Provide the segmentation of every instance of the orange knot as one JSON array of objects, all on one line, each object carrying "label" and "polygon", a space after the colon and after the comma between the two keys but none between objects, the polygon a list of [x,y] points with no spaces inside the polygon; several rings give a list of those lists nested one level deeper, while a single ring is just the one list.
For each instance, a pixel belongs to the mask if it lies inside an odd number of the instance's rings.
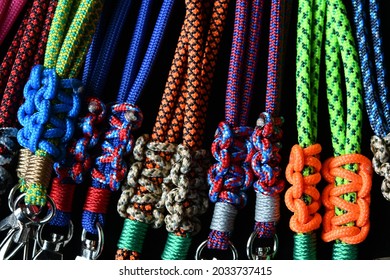
[{"label": "orange knot", "polygon": [[[291,230],[297,233],[305,233],[313,231],[319,228],[322,220],[320,214],[317,213],[320,207],[320,194],[315,186],[321,181],[321,176],[320,172],[321,168],[321,163],[319,159],[319,154],[321,151],[321,144],[315,144],[303,149],[300,145],[294,145],[291,151],[289,163],[286,169],[286,179],[292,186],[286,191],[285,198],[285,202],[288,209],[294,213],[290,220],[290,226]],[[309,174],[305,176],[302,174],[305,168],[309,169]]]},{"label": "orange knot", "polygon": [[[322,202],[326,208],[326,212],[324,216],[322,239],[327,242],[339,239],[343,242],[350,244],[357,244],[363,241],[367,236],[370,227],[369,216],[370,193],[372,182],[372,168],[371,161],[363,155],[357,154],[350,154],[328,159],[324,162],[322,170],[323,176],[329,184],[327,185],[322,194]],[[344,200],[341,195],[357,192],[357,197],[356,202],[351,202]],[[356,173],[342,167],[347,164],[358,164],[358,169]],[[335,177],[343,178],[346,183],[336,186],[335,181]],[[344,214],[335,217],[335,207],[341,209]],[[349,223],[354,223],[354,226],[344,226]]]}]

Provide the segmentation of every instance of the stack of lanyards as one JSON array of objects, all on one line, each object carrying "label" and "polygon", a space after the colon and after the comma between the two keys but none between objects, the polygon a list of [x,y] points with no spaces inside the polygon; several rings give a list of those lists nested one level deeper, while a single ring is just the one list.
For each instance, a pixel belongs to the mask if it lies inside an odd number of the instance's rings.
[{"label": "stack of lanyards", "polygon": [[252,185],[254,177],[251,167],[251,161],[254,150],[251,140],[253,129],[247,125],[256,69],[260,27],[263,1],[238,0],[236,4],[232,46],[225,103],[225,121],[219,124],[212,146],[212,155],[218,162],[211,166],[208,173],[208,182],[211,187],[209,193],[210,201],[216,203],[211,224],[211,231],[207,240],[200,245],[196,254],[196,259],[201,259],[203,248],[207,245],[207,249],[227,250],[230,246],[234,260],[238,258],[236,248],[230,240],[233,231],[235,219],[238,210],[246,205],[247,198],[245,193]]},{"label": "stack of lanyards", "polygon": [[42,64],[47,40],[51,22],[54,15],[55,8],[57,4],[57,0],[37,0],[28,3],[27,8],[22,21],[0,66],[0,96],[2,97],[0,107],[0,194],[4,193],[14,182],[12,175],[7,169],[11,170],[14,168],[12,164],[19,149],[16,139],[17,131],[19,127],[17,119],[17,110],[22,102],[23,98],[23,88],[33,65]]},{"label": "stack of lanyards", "polygon": [[321,164],[319,157],[321,146],[316,143],[317,139],[318,96],[320,75],[321,48],[322,48],[326,0],[299,0],[298,8],[297,33],[296,84],[298,144],[292,148],[289,163],[286,169],[286,178],[292,186],[287,191],[285,195],[285,202],[288,209],[294,213],[290,220],[290,229],[295,232],[293,258],[300,260],[317,259],[316,245],[317,239],[315,231],[319,229],[322,219],[318,211],[320,207],[320,193],[315,187],[321,180]]},{"label": "stack of lanyards", "polygon": [[[21,219],[13,231],[20,238],[13,238],[14,242],[25,243],[24,249],[28,247],[27,237],[36,238],[35,231],[50,220],[55,214],[55,204],[47,195],[47,190],[53,168],[53,162],[61,160],[65,155],[65,149],[67,144],[72,137],[80,106],[80,95],[82,91],[82,86],[80,81],[76,79],[83,63],[86,51],[91,40],[102,6],[102,1],[73,1],[59,0],[51,27],[45,53],[44,65],[38,65],[33,68],[28,81],[24,89],[24,102],[18,110],[18,120],[23,127],[19,130],[17,137],[20,145],[25,148],[20,151],[19,167],[17,171],[20,182],[19,187],[22,194],[10,203],[14,208],[26,206],[30,211],[23,211],[21,216],[15,209],[16,219]],[[30,257],[35,257],[35,248]],[[46,208],[48,199],[50,205]]]},{"label": "stack of lanyards", "polygon": [[[322,172],[324,179],[329,183],[322,192],[322,201],[326,209],[323,219],[323,228],[322,239],[326,242],[335,241],[333,248],[333,259],[358,259],[358,244],[365,240],[368,234],[370,226],[369,217],[369,211],[372,169],[370,160],[360,154],[363,103],[362,96],[362,89],[358,55],[354,44],[354,40],[345,7],[341,0],[326,0],[325,33],[325,60],[327,93],[334,157],[327,160],[323,163]],[[346,113],[343,107],[343,91],[344,85],[346,90]],[[341,79],[342,75],[342,64],[345,82],[343,87]]]},{"label": "stack of lanyards", "polygon": [[[228,0],[205,1],[195,0],[186,0],[186,14],[160,106],[156,122],[151,137],[144,135],[137,139],[133,154],[136,161],[131,167],[126,185],[118,205],[118,209],[126,219],[123,231],[118,244],[117,259],[139,259],[148,227],[159,228],[165,223],[168,231],[168,239],[162,254],[162,259],[186,259],[192,238],[200,229],[199,215],[205,212],[207,205],[205,182],[206,163],[205,159],[206,153],[201,147],[209,95],[228,7]],[[211,9],[211,18],[207,17]],[[164,216],[165,209],[169,212]],[[181,138],[183,142],[179,144]]]},{"label": "stack of lanyards", "polygon": [[41,249],[34,258],[37,259],[63,259],[62,251],[65,245],[69,242],[73,235],[73,224],[71,220],[72,207],[75,190],[76,185],[80,185],[84,180],[88,171],[90,171],[92,164],[92,158],[90,154],[98,142],[102,125],[106,114],[105,104],[100,100],[121,32],[130,9],[130,2],[126,0],[122,0],[115,3],[114,9],[112,15],[108,18],[108,13],[113,6],[106,2],[98,26],[86,57],[86,62],[84,66],[83,81],[85,92],[82,101],[86,105],[81,108],[80,114],[73,138],[68,145],[65,158],[60,162],[54,163],[54,169],[56,173],[56,177],[52,180],[50,195],[54,202],[57,209],[56,214],[50,222],[50,226],[43,231],[43,226],[38,236]]},{"label": "stack of lanyards", "polygon": [[[390,201],[390,166],[389,162],[390,128],[390,107],[386,79],[386,75],[382,41],[378,1],[374,0],[366,1],[357,1],[352,1],[354,10],[354,19],[356,31],[356,38],[358,45],[360,60],[360,65],[362,70],[364,91],[365,93],[364,97],[365,105],[371,127],[375,134],[371,139],[371,149],[374,155],[372,162],[375,172],[384,178],[381,187],[382,193],[385,198]],[[366,15],[368,10],[369,17]]]},{"label": "stack of lanyards", "polygon": [[173,6],[174,0],[166,0],[162,3],[158,17],[146,51],[143,54],[143,46],[147,37],[147,29],[151,14],[152,2],[148,0],[144,0],[141,4],[137,21],[128,53],[116,104],[112,105],[109,111],[109,128],[104,132],[102,147],[92,169],[92,184],[88,189],[82,217],[82,246],[81,257],[88,259],[97,259],[103,246],[104,239],[103,235],[104,217],[108,209],[111,193],[118,190],[127,172],[127,167],[123,157],[132,151],[134,143],[132,135],[132,131],[140,127],[142,120],[142,112],[136,105],[138,99],[143,90],[157,54]]},{"label": "stack of lanyards", "polygon": [[[278,249],[278,238],[276,234],[276,227],[280,217],[280,193],[284,188],[285,183],[282,177],[283,174],[280,166],[281,158],[280,154],[282,134],[281,126],[284,118],[280,117],[280,108],[284,49],[286,42],[292,2],[291,0],[286,1],[272,0],[270,10],[269,49],[266,93],[265,112],[261,113],[257,121],[257,124],[251,137],[252,144],[255,151],[251,160],[251,167],[254,173],[255,179],[253,186],[256,193],[255,218],[255,223],[254,230],[249,239],[247,245],[247,255],[249,259],[270,259],[275,257]],[[255,245],[256,237],[258,242],[260,246]],[[266,244],[273,244],[272,247]]]},{"label": "stack of lanyards", "polygon": [[2,0],[0,4],[0,46],[2,45],[4,41],[18,17],[18,16],[22,11],[24,7],[28,1],[26,0]]}]

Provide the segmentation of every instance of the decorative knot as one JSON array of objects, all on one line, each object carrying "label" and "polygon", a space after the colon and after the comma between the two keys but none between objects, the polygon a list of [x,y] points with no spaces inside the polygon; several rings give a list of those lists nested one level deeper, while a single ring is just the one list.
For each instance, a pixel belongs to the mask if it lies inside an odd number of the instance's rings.
[{"label": "decorative knot", "polygon": [[143,135],[137,139],[133,152],[135,161],[130,168],[127,177],[127,181],[122,188],[123,191],[117,205],[118,212],[123,217],[127,217],[145,223],[150,224],[155,228],[161,227],[164,221],[164,205],[167,194],[170,190],[166,182],[169,182],[168,178],[171,168],[171,164],[169,158],[176,150],[176,144],[149,141],[149,135]]},{"label": "decorative knot", "polygon": [[247,199],[245,192],[251,185],[253,181],[253,173],[250,166],[250,161],[254,153],[254,149],[249,137],[253,134],[253,129],[249,127],[236,127],[231,129],[227,123],[221,122],[217,128],[211,148],[213,156],[217,161],[208,171],[208,182],[211,187],[209,193],[210,201],[215,202],[219,201],[230,203],[238,207],[244,207],[246,203]]},{"label": "decorative knot", "polygon": [[[323,176],[329,184],[324,189],[322,195],[322,202],[326,208],[326,212],[324,218],[322,239],[327,242],[339,239],[344,242],[350,244],[357,244],[363,241],[366,237],[370,228],[369,215],[370,193],[372,182],[372,168],[370,160],[362,155],[358,154],[349,154],[328,159],[324,162],[322,170]],[[348,200],[346,200],[342,197],[350,193],[356,193],[358,197]],[[350,166],[357,165],[357,172],[345,169],[346,165]],[[336,186],[336,177],[342,179],[342,183]],[[336,207],[341,210],[341,215],[336,215]]]},{"label": "decorative knot", "polygon": [[49,154],[55,159],[62,159],[65,154],[65,148],[68,142],[73,136],[75,121],[78,115],[80,106],[80,94],[82,90],[82,85],[80,81],[76,79],[60,79],[54,69],[47,69],[40,65],[36,65],[32,70],[29,78],[24,89],[24,96],[25,100],[18,111],[18,120],[23,127],[18,131],[18,141],[24,147],[29,149],[34,152],[38,150],[42,150]]},{"label": "decorative knot", "polygon": [[281,178],[282,174],[282,170],[280,167],[281,157],[279,153],[281,148],[281,144],[280,141],[282,137],[282,133],[281,126],[283,122],[283,118],[274,118],[268,113],[262,113],[257,121],[257,125],[252,135],[252,141],[255,151],[251,163],[254,174],[257,176],[258,180],[254,182],[254,187],[255,191],[260,192],[266,195],[274,195],[279,193],[284,189],[285,181]]},{"label": "decorative knot", "polygon": [[179,144],[171,160],[172,167],[170,171],[170,177],[165,181],[171,180],[170,186],[167,188],[171,189],[168,193],[165,202],[165,206],[169,214],[166,215],[165,220],[167,231],[180,235],[187,235],[189,232],[193,237],[200,229],[200,220],[196,217],[206,212],[208,206],[208,202],[206,186],[206,174],[208,166],[206,156],[206,150],[200,150],[191,152],[189,148],[183,145]]},{"label": "decorative knot", "polygon": [[390,140],[390,133],[383,138],[375,135],[371,137],[371,151],[373,152],[374,156],[372,161],[373,167],[376,173],[384,178],[382,182],[381,189],[383,195],[386,199],[390,201],[390,165],[389,160],[390,156],[389,152]]},{"label": "decorative knot", "polygon": [[109,121],[110,126],[104,137],[104,141],[102,145],[102,155],[96,159],[96,168],[93,169],[92,176],[96,185],[108,185],[113,192],[119,189],[120,185],[126,174],[127,170],[127,166],[124,160],[124,156],[132,150],[134,141],[131,131],[140,127],[143,117],[141,110],[137,107],[128,103],[123,103],[112,106],[111,115]]},{"label": "decorative knot", "polygon": [[17,129],[10,127],[6,127],[4,128],[0,128],[0,194],[4,193],[8,187],[10,187],[13,183],[13,179],[10,173],[3,167],[12,163],[18,150],[18,145],[16,139],[17,133]]},{"label": "decorative knot", "polygon": [[297,233],[305,233],[313,231],[319,228],[322,220],[320,214],[316,212],[320,209],[320,194],[315,186],[321,181],[321,176],[320,172],[321,168],[321,163],[319,159],[319,155],[321,151],[321,147],[318,143],[305,148],[303,148],[298,145],[294,145],[291,151],[289,162],[286,168],[286,179],[292,186],[286,191],[285,198],[285,202],[288,209],[294,213],[290,220],[290,229]]}]

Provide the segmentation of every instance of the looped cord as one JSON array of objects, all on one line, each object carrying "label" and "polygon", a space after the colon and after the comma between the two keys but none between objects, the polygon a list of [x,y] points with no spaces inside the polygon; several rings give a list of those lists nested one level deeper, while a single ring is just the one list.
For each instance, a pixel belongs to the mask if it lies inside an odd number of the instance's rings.
[{"label": "looped cord", "polygon": [[320,194],[315,186],[320,182],[321,178],[320,169],[321,171],[321,163],[319,159],[319,155],[321,151],[321,147],[318,143],[305,148],[303,148],[298,145],[294,145],[291,151],[290,160],[286,169],[286,179],[292,186],[287,191],[285,195],[285,202],[288,209],[294,213],[290,221],[290,229],[297,233],[308,233],[317,229],[321,226],[322,219],[319,213],[317,213],[320,207]]},{"label": "looped cord", "polygon": [[370,147],[374,155],[372,162],[374,170],[376,173],[384,178],[382,182],[381,189],[383,195],[386,199],[390,201],[390,168],[389,157],[390,136],[389,134],[382,138],[378,136],[374,135],[371,139],[371,143]]},{"label": "looped cord", "polygon": [[17,152],[18,145],[16,140],[17,132],[17,128],[7,127],[5,128],[0,128],[0,194],[4,193],[13,183],[13,179],[11,175],[3,166],[10,165],[13,160]]},{"label": "looped cord", "polygon": [[18,141],[24,147],[29,149],[34,152],[39,149],[44,151],[56,159],[60,159],[64,157],[65,153],[65,149],[64,145],[58,146],[53,141],[58,141],[62,143],[67,143],[73,135],[74,129],[74,123],[80,108],[80,94],[82,90],[81,84],[78,80],[72,79],[64,79],[60,80],[54,69],[44,69],[42,65],[37,65],[32,69],[29,81],[27,83],[24,92],[25,101],[20,108],[18,112],[18,118],[20,123],[23,127],[18,131]]},{"label": "looped cord", "polygon": [[253,129],[249,127],[236,127],[232,129],[227,123],[221,122],[217,128],[211,148],[213,156],[218,162],[211,166],[208,172],[208,182],[211,187],[209,193],[210,202],[226,202],[241,208],[245,206],[247,201],[247,196],[245,191],[251,187],[253,180],[253,172],[250,167],[250,160],[254,151],[253,145],[248,136],[252,135]]},{"label": "looped cord", "polygon": [[206,182],[204,175],[208,167],[206,154],[206,150],[198,150],[192,153],[189,148],[181,144],[176,147],[176,151],[173,155],[171,161],[171,166],[170,174],[168,178],[174,186],[170,187],[171,191],[167,195],[165,202],[165,206],[168,213],[165,218],[166,227],[168,232],[172,232],[178,235],[194,235],[199,232],[201,225],[200,220],[196,217],[206,212],[208,204],[208,199],[205,192],[206,188]]},{"label": "looped cord", "polygon": [[[327,210],[323,219],[323,231],[322,238],[326,243],[338,239],[348,244],[357,244],[362,242],[367,236],[370,228],[369,215],[370,193],[372,182],[371,178],[372,174],[372,168],[370,160],[362,155],[356,154],[348,154],[326,160],[323,165],[322,170],[323,176],[329,184],[325,188],[322,195],[322,201]],[[350,202],[342,198],[346,193],[357,192],[356,203]],[[358,168],[357,173],[343,168],[349,164],[357,164]],[[335,216],[335,206],[343,211],[343,215]],[[344,183],[336,186],[336,177],[344,179]],[[354,226],[343,226],[352,222]]]}]

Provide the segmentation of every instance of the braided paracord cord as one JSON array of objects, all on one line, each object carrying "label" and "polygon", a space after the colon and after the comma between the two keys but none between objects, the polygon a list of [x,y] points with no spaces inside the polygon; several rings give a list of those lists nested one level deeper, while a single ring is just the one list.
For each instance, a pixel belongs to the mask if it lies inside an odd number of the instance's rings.
[{"label": "braided paracord cord", "polygon": [[0,94],[2,97],[0,107],[0,188],[0,193],[5,192],[7,188],[13,184],[14,180],[4,166],[11,166],[19,148],[16,139],[18,126],[17,123],[17,110],[22,100],[22,92],[32,66],[43,63],[44,53],[45,48],[51,23],[57,3],[56,0],[37,0],[29,3],[25,16],[0,67]]},{"label": "braided paracord cord", "polygon": [[298,6],[297,33],[296,84],[298,144],[292,148],[288,165],[286,169],[286,179],[292,185],[285,194],[285,202],[288,209],[294,213],[290,220],[290,228],[294,233],[294,246],[293,259],[316,259],[316,230],[320,227],[322,219],[318,211],[320,207],[320,194],[316,187],[321,179],[321,164],[319,157],[321,146],[316,144],[317,138],[318,97],[321,53],[325,14],[325,0],[300,0]]},{"label": "braided paracord cord", "polygon": [[24,7],[28,1],[26,0],[3,0],[0,7],[0,47],[11,29],[18,16],[22,11]]},{"label": "braided paracord cord", "polygon": [[[357,54],[351,28],[347,16],[347,12],[341,0],[327,0],[325,47],[325,55],[326,77],[328,104],[332,137],[332,144],[335,157],[324,162],[322,172],[328,183],[322,194],[322,201],[326,209],[323,221],[323,228],[322,239],[326,242],[335,241],[333,249],[333,259],[358,259],[358,250],[356,245],[365,239],[369,230],[369,210],[372,168],[369,160],[363,156],[358,154],[360,152],[362,116],[362,92],[361,77]],[[341,66],[340,55],[344,70],[347,108],[345,119],[342,98]]]},{"label": "braided paracord cord", "polygon": [[[357,41],[360,61],[360,66],[362,70],[362,79],[364,90],[364,100],[370,124],[375,134],[371,139],[371,150],[374,155],[372,162],[375,172],[384,178],[381,187],[383,196],[390,201],[390,177],[388,141],[390,129],[390,112],[387,95],[388,95],[388,89],[386,83],[386,73],[384,64],[383,43],[382,43],[378,1],[374,0],[364,1],[359,1],[353,0],[354,20],[356,33],[355,37]],[[369,12],[369,19],[367,16],[367,8]]]},{"label": "braided paracord cord", "polygon": [[[44,206],[46,202],[48,182],[38,181],[45,174],[51,174],[53,160],[57,161],[64,157],[66,145],[73,135],[75,123],[79,110],[80,104],[81,82],[76,79],[88,45],[91,40],[91,35],[94,31],[99,14],[102,7],[102,1],[82,1],[75,6],[71,1],[63,1],[59,0],[52,23],[46,48],[44,66],[38,65],[33,68],[24,90],[24,102],[19,109],[18,118],[22,128],[18,133],[18,142],[24,147],[35,153],[34,158],[38,163],[31,162],[32,176],[37,181],[33,181],[22,191],[26,192],[25,203],[33,205]],[[67,20],[73,15],[72,21]],[[37,164],[42,162],[42,166]]]}]

